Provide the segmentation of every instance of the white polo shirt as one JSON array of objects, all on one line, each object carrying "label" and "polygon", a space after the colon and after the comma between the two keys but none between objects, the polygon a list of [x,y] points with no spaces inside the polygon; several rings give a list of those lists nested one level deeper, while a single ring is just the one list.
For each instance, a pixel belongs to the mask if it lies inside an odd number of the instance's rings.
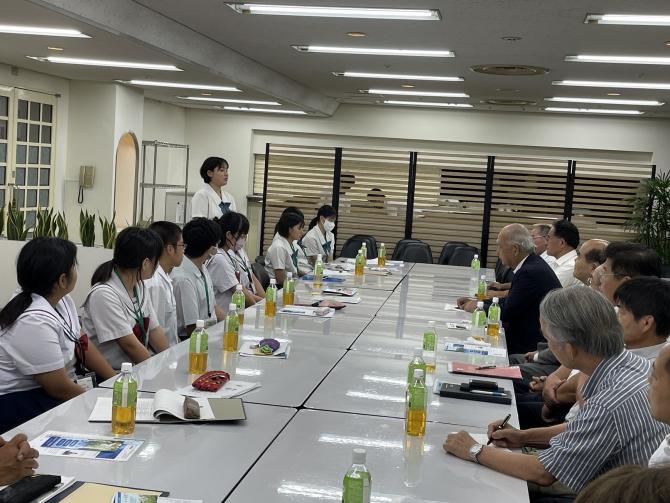
[{"label": "white polo shirt", "polygon": [[323,257],[324,263],[333,259],[334,239],[334,234],[331,232],[327,232],[325,236],[316,224],[312,229],[308,231],[302,240],[302,243],[305,248],[306,257],[315,257],[320,253]]},{"label": "white polo shirt", "polygon": [[242,273],[239,264],[231,253],[233,251],[226,251],[219,247],[215,256],[207,263],[206,267],[211,277],[216,303],[222,309],[227,312],[233,294],[238,283],[238,273],[241,281]]},{"label": "white polo shirt", "polygon": [[217,217],[221,217],[224,213],[221,206],[222,201],[227,208],[226,212],[231,211],[236,212],[236,206],[235,201],[232,195],[221,188],[220,195],[207,183],[193,195],[191,206],[191,213],[193,218],[198,217],[203,217],[211,219]]},{"label": "white polo shirt", "polygon": [[574,277],[573,273],[574,271],[574,267],[577,256],[576,250],[572,250],[559,258],[554,258],[554,262],[549,264],[552,269],[559,280],[563,288],[575,285],[584,285],[581,281]]},{"label": "white polo shirt", "polygon": [[280,235],[276,234],[270,247],[267,252],[265,259],[265,267],[271,279],[275,277],[275,269],[282,270],[293,273],[294,277],[298,277],[298,260],[299,246],[294,247],[289,243],[287,239]]},{"label": "white polo shirt", "polygon": [[164,330],[170,346],[177,345],[180,341],[177,334],[177,323],[176,302],[172,280],[159,263],[153,277],[145,282],[159,324]]},{"label": "white polo shirt", "polygon": [[128,356],[117,343],[117,339],[133,334],[143,337],[139,324],[138,317],[148,318],[147,338],[144,345],[148,347],[148,335],[150,331],[160,326],[146,285],[142,281],[136,286],[137,297],[131,297],[116,273],[112,272],[110,279],[105,282],[94,285],[86,298],[82,307],[82,325],[85,332],[114,369],[120,369],[123,362],[131,361]]},{"label": "white polo shirt", "polygon": [[178,333],[181,338],[187,337],[186,326],[195,325],[197,320],[216,323],[215,298],[211,277],[205,266],[200,271],[188,257],[184,257],[182,265],[173,269],[172,278],[177,308],[177,315]]},{"label": "white polo shirt", "polygon": [[0,333],[0,395],[34,389],[42,386],[35,380],[34,375],[54,371],[64,368],[70,377],[74,378],[75,355],[74,357],[75,341],[80,337],[80,327],[75,304],[68,294],[60,300],[55,309],[45,298],[36,294],[31,294],[32,302],[25,312],[19,316],[15,322]]},{"label": "white polo shirt", "polygon": [[546,250],[539,256],[548,263],[547,264],[551,266],[555,261],[556,259],[552,256],[548,255],[548,254]]}]

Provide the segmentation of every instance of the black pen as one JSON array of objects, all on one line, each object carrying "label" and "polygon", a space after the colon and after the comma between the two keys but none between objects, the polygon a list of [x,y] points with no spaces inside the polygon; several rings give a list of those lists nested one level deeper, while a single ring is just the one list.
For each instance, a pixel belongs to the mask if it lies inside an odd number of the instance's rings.
[{"label": "black pen", "polygon": [[[498,431],[504,429],[511,417],[511,414],[508,414],[501,424],[493,431]],[[493,437],[491,436],[488,441],[486,445],[490,445],[493,441]]]},{"label": "black pen", "polygon": [[482,366],[476,367],[476,370],[495,369],[496,367],[496,365],[484,365],[486,366]]}]

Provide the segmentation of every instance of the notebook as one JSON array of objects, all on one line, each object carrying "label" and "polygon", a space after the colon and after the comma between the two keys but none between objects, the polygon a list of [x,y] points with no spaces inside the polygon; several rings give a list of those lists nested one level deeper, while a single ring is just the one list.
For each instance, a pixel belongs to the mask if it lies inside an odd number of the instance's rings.
[{"label": "notebook", "polygon": [[458,362],[448,362],[448,371],[455,374],[471,375],[476,376],[483,376],[499,378],[521,379],[521,372],[518,366],[507,367],[483,368],[478,368],[487,366]]}]

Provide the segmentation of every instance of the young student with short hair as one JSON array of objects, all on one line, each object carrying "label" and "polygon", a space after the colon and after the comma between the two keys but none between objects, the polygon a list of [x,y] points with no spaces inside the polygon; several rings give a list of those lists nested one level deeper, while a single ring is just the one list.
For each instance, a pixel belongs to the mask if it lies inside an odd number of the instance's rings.
[{"label": "young student with short hair", "polygon": [[319,208],[316,216],[310,223],[308,232],[302,239],[302,244],[309,260],[312,265],[316,262],[317,255],[321,254],[324,262],[329,262],[333,260],[335,238],[333,232],[336,223],[337,213],[333,207],[328,205],[324,205]]},{"label": "young student with short hair", "polygon": [[129,226],[118,234],[114,249],[113,259],[101,265],[94,273],[91,281],[92,287],[82,307],[82,323],[84,330],[99,347],[102,353],[113,368],[120,369],[122,362],[139,363],[149,358],[152,352],[161,352],[169,347],[169,342],[154,310],[145,281],[153,276],[163,249],[163,243],[157,233],[152,230]]},{"label": "young student with short hair", "polygon": [[196,325],[197,320],[203,320],[208,326],[224,319],[225,313],[216,303],[212,280],[205,264],[216,252],[216,248],[221,239],[220,228],[214,221],[198,216],[185,225],[182,231],[185,257],[181,266],[175,267],[172,273],[172,277],[177,307],[178,334],[181,339],[189,337]]},{"label": "young student with short hair", "polygon": [[41,237],[32,239],[21,249],[17,261],[17,278],[21,290],[0,312],[0,431],[6,431],[84,392],[84,388],[74,380],[83,378],[91,369],[104,379],[112,377],[114,372],[92,343],[82,336],[76,306],[70,295],[77,282],[76,259],[77,247],[65,239]]},{"label": "young student with short hair", "polygon": [[219,217],[230,211],[236,211],[236,206],[235,201],[232,195],[222,189],[227,185],[229,176],[229,164],[224,158],[218,157],[208,157],[203,163],[199,171],[201,177],[205,185],[193,195],[191,207],[191,212],[193,217],[199,217],[212,218]]},{"label": "young student with short hair", "polygon": [[163,243],[163,249],[154,276],[145,282],[160,325],[164,329],[170,345],[174,345],[180,342],[177,331],[177,319],[176,302],[172,280],[170,276],[173,269],[181,265],[184,257],[184,245],[181,228],[177,224],[166,221],[160,221],[152,223],[149,228],[159,235]]},{"label": "young student with short hair", "polygon": [[284,212],[281,217],[276,227],[277,233],[267,253],[265,261],[265,267],[271,279],[275,278],[278,286],[283,285],[287,272],[291,272],[295,278],[299,275],[298,268],[298,256],[300,252],[300,248],[297,242],[303,235],[304,219],[299,214],[291,212]]}]

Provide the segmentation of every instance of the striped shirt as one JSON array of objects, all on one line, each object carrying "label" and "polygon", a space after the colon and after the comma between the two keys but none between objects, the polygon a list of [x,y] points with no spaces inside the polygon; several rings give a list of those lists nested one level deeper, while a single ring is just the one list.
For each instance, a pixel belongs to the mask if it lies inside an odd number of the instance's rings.
[{"label": "striped shirt", "polygon": [[577,492],[599,475],[621,465],[632,464],[646,466],[650,457],[661,442],[670,431],[670,427],[653,419],[650,414],[647,378],[651,370],[651,362],[625,350],[621,354],[600,362],[581,391],[586,403],[577,416],[568,424],[565,431],[551,439],[549,448],[541,452],[538,457],[545,469],[564,485]]}]

